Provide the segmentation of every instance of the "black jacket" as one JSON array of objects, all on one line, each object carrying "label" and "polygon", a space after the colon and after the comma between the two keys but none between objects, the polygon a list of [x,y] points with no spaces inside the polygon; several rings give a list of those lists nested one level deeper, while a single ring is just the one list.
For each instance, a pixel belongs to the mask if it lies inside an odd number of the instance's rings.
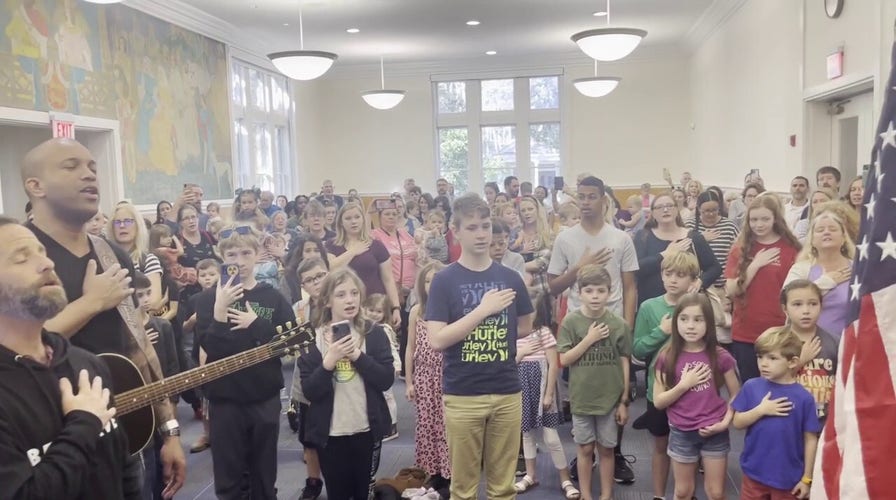
[{"label": "black jacket", "polygon": [[[276,334],[275,327],[296,321],[293,309],[280,292],[268,284],[258,282],[254,288],[244,292],[243,298],[230,307],[243,310],[247,301],[259,317],[246,329],[231,331],[233,325],[213,320],[216,286],[200,292],[196,300],[196,330],[199,334],[200,344],[207,354],[207,361],[211,362],[264,345]],[[253,403],[266,400],[278,394],[284,386],[281,360],[274,358],[208,383],[204,387],[206,397],[211,401],[227,401],[241,403]]]},{"label": "black jacket", "polygon": [[19,355],[0,346],[0,468],[0,499],[63,499],[118,500],[124,498],[140,498],[139,483],[126,479],[124,470],[129,458],[126,436],[115,420],[104,430],[98,417],[79,409],[63,416],[59,378],[68,377],[77,392],[79,370],[86,369],[91,377],[100,376],[105,387],[111,387],[110,376],[104,363],[86,351],[70,345],[68,341],[57,334],[44,332],[42,341],[53,349],[51,368]]},{"label": "black jacket", "polygon": [[[379,440],[391,430],[391,419],[383,393],[391,387],[394,381],[394,371],[390,341],[382,326],[376,324],[367,334],[365,340],[365,350],[354,363],[356,369],[364,381],[367,403],[367,412],[371,431],[375,440]],[[299,358],[297,363],[300,374],[303,393],[310,403],[306,422],[305,439],[316,446],[325,447],[329,435],[334,405],[334,391],[333,372],[324,368],[322,354],[315,345],[310,351]]]}]

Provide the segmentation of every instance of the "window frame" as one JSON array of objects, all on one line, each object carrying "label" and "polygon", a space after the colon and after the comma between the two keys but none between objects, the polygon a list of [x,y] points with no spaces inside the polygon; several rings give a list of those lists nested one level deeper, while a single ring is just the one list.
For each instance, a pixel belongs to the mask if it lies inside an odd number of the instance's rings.
[{"label": "window frame", "polygon": [[[235,188],[257,187],[270,190],[278,195],[283,194],[289,197],[298,192],[298,180],[295,166],[296,158],[294,131],[295,104],[291,90],[291,83],[287,77],[277,72],[269,70],[242,59],[230,57],[230,82],[229,91],[231,115],[231,129],[233,148],[233,179]],[[269,133],[271,174],[262,173],[256,159],[259,153],[254,136],[258,130]],[[260,109],[255,107],[250,72],[256,72],[263,80],[264,99],[270,109]],[[238,76],[242,82],[242,102],[236,101],[234,87]],[[274,94],[277,86],[281,92],[280,101],[286,104],[280,110],[274,109]],[[244,127],[247,137],[244,145],[240,138],[240,126]],[[261,174],[270,178],[260,183]]]},{"label": "window frame", "polygon": [[[513,126],[515,134],[515,157],[514,175],[522,181],[529,181],[536,185],[538,180],[534,175],[534,167],[531,159],[530,126],[535,124],[556,123],[560,132],[559,151],[559,165],[555,175],[563,175],[567,156],[566,146],[564,73],[562,69],[547,69],[528,73],[503,73],[468,75],[431,75],[431,83],[433,120],[434,166],[436,178],[441,177],[440,129],[466,127],[468,131],[467,188],[468,192],[482,193],[485,184],[482,153],[482,127],[501,126]],[[514,109],[501,111],[482,111],[482,80],[512,79]],[[531,109],[530,78],[557,77],[558,106],[551,109]],[[466,84],[465,93],[466,111],[459,113],[439,113],[439,83],[462,81]]]}]

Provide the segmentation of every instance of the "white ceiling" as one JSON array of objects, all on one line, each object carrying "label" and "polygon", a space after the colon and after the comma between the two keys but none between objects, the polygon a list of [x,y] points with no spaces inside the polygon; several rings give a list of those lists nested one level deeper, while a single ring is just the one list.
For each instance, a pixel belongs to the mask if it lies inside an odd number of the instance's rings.
[{"label": "white ceiling", "polygon": [[[485,59],[487,50],[498,51],[497,59],[574,54],[578,50],[568,37],[576,32],[605,25],[607,18],[591,16],[593,12],[605,9],[605,0],[303,0],[305,49],[336,52],[339,56],[339,65],[366,65],[378,62],[379,55],[384,55],[387,63],[428,63],[467,59]],[[181,0],[187,4],[222,20],[240,30],[241,38],[252,40],[257,51],[272,52],[299,48],[298,0]],[[645,28],[648,32],[642,51],[681,45],[687,35],[714,0],[614,0],[611,5],[612,26]],[[481,21],[481,25],[472,28],[464,23],[472,18]],[[352,36],[345,32],[346,28],[359,28],[361,32]]]}]

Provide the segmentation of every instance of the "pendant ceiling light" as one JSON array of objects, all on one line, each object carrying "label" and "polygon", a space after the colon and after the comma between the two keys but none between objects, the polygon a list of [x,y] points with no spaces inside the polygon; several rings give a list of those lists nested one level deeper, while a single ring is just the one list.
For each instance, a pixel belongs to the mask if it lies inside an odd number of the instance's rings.
[{"label": "pendant ceiling light", "polygon": [[320,51],[308,51],[304,50],[302,7],[300,3],[299,17],[300,50],[278,52],[269,54],[268,57],[277,69],[289,78],[306,81],[316,79],[328,71],[338,57],[335,53]]},{"label": "pendant ceiling light", "polygon": [[594,77],[583,78],[574,80],[573,84],[580,93],[588,97],[602,97],[613,91],[622,79],[618,77],[597,77],[597,62],[595,59],[594,64]]},{"label": "pendant ceiling light", "polygon": [[631,54],[647,34],[646,30],[629,28],[610,28],[610,0],[607,0],[606,17],[607,27],[589,30],[574,34],[571,38],[583,52],[593,59],[601,61],[613,61],[621,59]]},{"label": "pendant ceiling light", "polygon": [[380,59],[381,79],[381,90],[376,90],[363,92],[361,95],[365,102],[376,109],[385,110],[393,108],[401,102],[405,96],[406,92],[401,90],[389,90],[385,89],[383,59],[381,55]]}]

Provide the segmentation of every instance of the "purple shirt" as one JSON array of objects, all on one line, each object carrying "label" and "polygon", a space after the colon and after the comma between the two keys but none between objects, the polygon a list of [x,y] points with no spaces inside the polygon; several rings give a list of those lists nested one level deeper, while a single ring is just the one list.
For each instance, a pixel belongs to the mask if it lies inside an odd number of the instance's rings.
[{"label": "purple shirt", "polygon": [[[390,255],[383,243],[373,238],[369,249],[363,253],[355,257],[349,262],[348,267],[354,271],[365,285],[366,292],[366,296],[377,293],[386,294],[385,285],[380,270],[380,264],[390,260]],[[346,252],[346,247],[329,242],[326,245],[327,251],[337,257]]]},{"label": "purple shirt", "polygon": [[[720,422],[724,417],[728,408],[728,401],[721,396],[713,378],[707,382],[693,387],[666,409],[670,425],[681,431],[694,431]],[[677,376],[674,381],[667,381],[667,387],[676,384],[687,367],[704,365],[708,367],[710,362],[707,352],[686,352],[682,351],[676,361],[676,370]],[[733,357],[725,350],[717,347],[717,361],[719,371],[724,374],[734,369],[736,363]],[[665,368],[666,352],[657,357],[656,370],[662,373]]]},{"label": "purple shirt", "polygon": [[[850,281],[844,281],[828,291],[823,297],[821,311],[817,323],[818,327],[830,333],[838,343],[847,324],[847,318],[849,307],[849,289]],[[815,264],[809,270],[808,280],[815,282],[824,272],[820,265]]]}]

